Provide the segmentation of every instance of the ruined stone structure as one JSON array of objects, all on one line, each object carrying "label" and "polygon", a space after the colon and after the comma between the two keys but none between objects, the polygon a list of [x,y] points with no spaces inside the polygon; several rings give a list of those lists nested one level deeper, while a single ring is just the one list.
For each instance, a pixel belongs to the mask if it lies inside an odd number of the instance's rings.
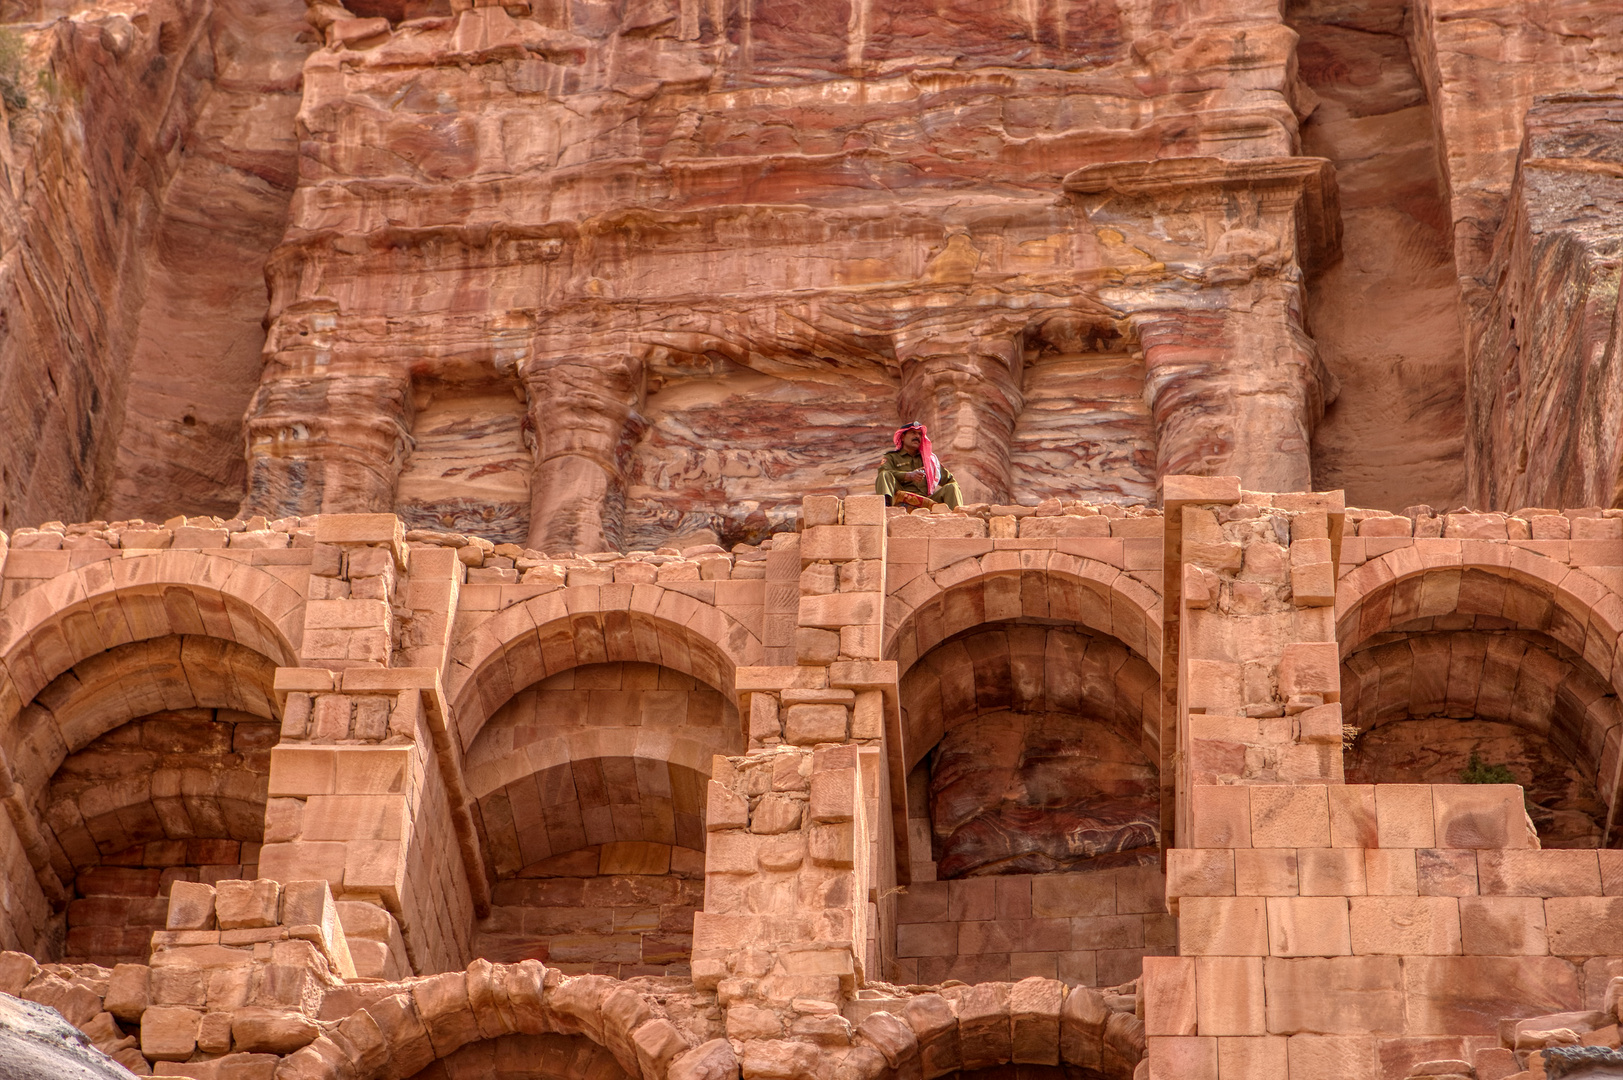
[{"label": "ruined stone structure", "polygon": [[[249,1080],[1491,1080],[1623,1075],[1623,317],[1623,7],[1605,2],[1111,0],[5,0],[0,21],[0,584],[0,1073]],[[893,427],[924,420],[969,505],[909,511],[869,492]]]}]

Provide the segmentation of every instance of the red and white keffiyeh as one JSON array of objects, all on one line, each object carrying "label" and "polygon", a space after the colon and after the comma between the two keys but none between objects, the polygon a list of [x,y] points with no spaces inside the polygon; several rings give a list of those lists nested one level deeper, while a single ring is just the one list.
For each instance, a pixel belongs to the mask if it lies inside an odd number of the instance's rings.
[{"label": "red and white keffiyeh", "polygon": [[940,469],[939,459],[933,454],[926,426],[916,421],[895,431],[893,438],[895,448],[901,451],[903,437],[906,432],[916,429],[920,435],[920,454],[926,479],[926,493],[932,495],[939,485]]}]

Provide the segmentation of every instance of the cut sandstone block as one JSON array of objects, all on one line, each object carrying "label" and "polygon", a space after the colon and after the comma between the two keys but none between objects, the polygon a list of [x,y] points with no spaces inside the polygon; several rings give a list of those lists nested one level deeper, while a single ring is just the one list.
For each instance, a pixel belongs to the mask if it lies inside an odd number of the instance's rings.
[{"label": "cut sandstone block", "polygon": [[1201,957],[1196,959],[1196,986],[1198,1006],[1198,1034],[1209,1036],[1258,1036],[1266,1034],[1264,962],[1262,957]]},{"label": "cut sandstone block", "polygon": [[1219,1077],[1288,1077],[1287,1038],[1273,1036],[1269,1037],[1219,1037],[1218,1042]]},{"label": "cut sandstone block", "polygon": [[1180,951],[1187,956],[1264,956],[1268,954],[1268,922],[1265,897],[1185,897],[1180,902],[1179,913]]},{"label": "cut sandstone block", "polygon": [[1284,957],[1348,955],[1351,951],[1348,902],[1344,897],[1270,897],[1266,899],[1270,955]]},{"label": "cut sandstone block", "polygon": [[1346,896],[1360,896],[1366,893],[1366,864],[1363,850],[1351,848],[1304,848],[1297,854],[1300,879],[1300,894],[1306,896],[1341,895]]},{"label": "cut sandstone block", "polygon": [[183,881],[177,881],[172,884],[169,906],[165,925],[168,930],[206,930],[215,928],[215,887],[205,884]]},{"label": "cut sandstone block", "polygon": [[1143,987],[1145,1033],[1150,1036],[1190,1036],[1196,1034],[1197,1016],[1196,961],[1188,957],[1144,957],[1142,989]]},{"label": "cut sandstone block", "polygon": [[1196,786],[1192,792],[1193,846],[1199,848],[1248,848],[1252,846],[1251,828],[1252,816],[1249,788],[1241,786]]},{"label": "cut sandstone block", "polygon": [[1300,695],[1322,695],[1326,702],[1339,701],[1340,675],[1340,659],[1337,645],[1331,641],[1286,644],[1281,651],[1279,669],[1279,695],[1287,700]]},{"label": "cut sandstone block", "polygon": [[1301,785],[1297,786],[1256,786],[1248,788],[1251,794],[1251,845],[1260,848],[1329,847],[1331,838],[1329,810],[1326,789],[1324,785]]},{"label": "cut sandstone block", "polygon": [[1602,896],[1598,855],[1594,850],[1485,850],[1478,853],[1479,891],[1484,895],[1520,895],[1554,897],[1573,896]]},{"label": "cut sandstone block", "polygon": [[1548,898],[1544,902],[1549,950],[1555,955],[1612,956],[1623,954],[1623,897],[1572,896]]},{"label": "cut sandstone block", "polygon": [[141,1052],[146,1058],[156,1061],[184,1061],[191,1057],[197,1046],[197,1038],[202,1018],[201,1011],[191,1008],[167,1006],[151,1006],[141,1016]]},{"label": "cut sandstone block", "polygon": [[1278,896],[1297,895],[1299,888],[1298,852],[1292,848],[1264,848],[1238,849],[1233,852],[1235,895],[1246,896]]},{"label": "cut sandstone block", "polygon": [[279,889],[277,882],[265,879],[251,881],[237,880],[219,881],[216,886],[215,908],[218,924],[221,930],[270,927],[277,924]]},{"label": "cut sandstone block", "polygon": [[1436,846],[1454,849],[1492,848],[1536,849],[1538,842],[1525,813],[1521,786],[1512,784],[1481,785],[1473,784],[1443,785],[1434,785],[1432,792]]},{"label": "cut sandstone block", "polygon": [[1458,955],[1462,950],[1458,901],[1451,896],[1383,897],[1354,897],[1349,901],[1352,952],[1362,955]]},{"label": "cut sandstone block", "polygon": [[1395,957],[1290,958],[1270,958],[1264,961],[1267,1028],[1271,1034],[1294,1035],[1303,1034],[1372,1036],[1402,1034],[1406,1027],[1402,961]]},{"label": "cut sandstone block", "polygon": [[1218,1080],[1217,1040],[1213,1038],[1193,1037],[1169,1037],[1151,1036],[1146,1038],[1150,1077],[1154,1080]]},{"label": "cut sandstone block", "polygon": [[1430,785],[1381,784],[1375,786],[1375,797],[1379,846],[1383,848],[1431,848],[1436,846],[1432,789]]},{"label": "cut sandstone block", "polygon": [[829,742],[840,742],[845,740],[847,735],[848,709],[842,704],[796,704],[785,709],[784,736],[791,744],[806,746]]},{"label": "cut sandstone block", "polygon": [[1538,897],[1489,896],[1466,896],[1458,899],[1463,952],[1474,955],[1543,955],[1549,952],[1545,921],[1545,901]]}]

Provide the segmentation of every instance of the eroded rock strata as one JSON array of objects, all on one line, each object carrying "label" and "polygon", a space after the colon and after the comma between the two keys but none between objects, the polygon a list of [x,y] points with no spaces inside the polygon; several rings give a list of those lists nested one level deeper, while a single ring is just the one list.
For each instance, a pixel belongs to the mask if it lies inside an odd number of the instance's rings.
[{"label": "eroded rock strata", "polygon": [[[528,0],[18,0],[0,6],[0,424],[0,864],[0,990],[61,1014],[46,1042],[90,1068],[198,1080],[1376,1080],[1529,1080],[1615,1068],[1623,997],[1623,581],[1617,297],[1623,20],[1612,5],[1343,2]],[[964,507],[887,507],[870,484],[896,425],[918,419],[966,494]],[[0,1044],[39,1026],[0,996]]]}]

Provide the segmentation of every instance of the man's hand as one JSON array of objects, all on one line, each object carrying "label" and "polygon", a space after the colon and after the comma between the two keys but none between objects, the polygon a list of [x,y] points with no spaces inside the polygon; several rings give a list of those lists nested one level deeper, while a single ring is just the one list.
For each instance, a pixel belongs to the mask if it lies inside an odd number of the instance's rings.
[{"label": "man's hand", "polygon": [[916,484],[923,484],[926,480],[926,476],[925,472],[922,468],[904,474],[904,480],[909,483]]}]

